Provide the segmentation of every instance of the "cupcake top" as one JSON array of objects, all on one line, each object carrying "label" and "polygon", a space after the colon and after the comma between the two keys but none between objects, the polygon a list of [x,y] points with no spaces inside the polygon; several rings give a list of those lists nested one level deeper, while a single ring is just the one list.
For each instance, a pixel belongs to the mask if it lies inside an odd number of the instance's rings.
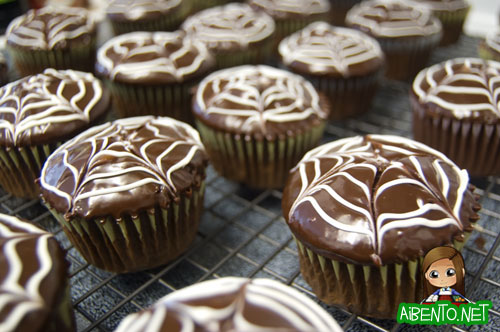
[{"label": "cupcake top", "polygon": [[141,312],[127,316],[120,324],[116,332],[157,331],[251,331],[325,331],[337,332],[342,330],[329,314],[317,304],[307,297],[290,287],[269,279],[256,279],[252,280],[244,278],[227,277],[203,282],[179,290],[161,299],[150,308]]},{"label": "cupcake top", "polygon": [[294,71],[299,73],[340,77],[362,76],[380,69],[384,61],[384,55],[377,41],[363,33],[356,30],[335,27],[323,22],[316,22],[282,40],[279,46],[279,52],[283,63]]},{"label": "cupcake top", "polygon": [[205,43],[207,47],[214,51],[236,51],[248,48],[251,44],[259,42],[269,37],[273,34],[275,27],[274,20],[268,15],[262,12],[253,11],[247,4],[230,3],[228,5],[210,8],[202,11],[188,18],[182,25],[182,29],[197,39]]},{"label": "cupcake top", "polygon": [[6,32],[7,40],[7,44],[13,46],[36,50],[45,50],[68,49],[74,46],[81,46],[86,44],[90,44],[96,33],[96,26],[94,22],[88,15],[88,11],[82,8],[56,7],[45,7],[38,10],[30,10],[25,14],[14,19],[9,25]]},{"label": "cupcake top", "polygon": [[433,16],[430,11],[422,6],[414,6],[409,2],[405,2],[401,0],[371,0],[369,1],[364,1],[356,5],[347,13],[346,22],[348,26],[356,28],[377,38],[399,38],[425,36],[437,34],[441,32],[441,24],[438,19]]},{"label": "cupcake top", "polygon": [[110,0],[106,10],[107,16],[114,21],[138,21],[154,19],[167,14],[178,7],[182,1],[190,1],[188,0]]},{"label": "cupcake top", "polygon": [[58,142],[67,138],[86,128],[92,121],[100,116],[108,109],[109,101],[109,94],[103,90],[103,84],[91,74],[70,70],[61,70],[47,69],[42,73],[25,77],[19,80],[8,84],[0,88],[0,146],[9,147],[19,147]]},{"label": "cupcake top", "polygon": [[330,3],[326,0],[248,0],[248,2],[252,8],[264,11],[275,19],[282,19],[293,18],[299,16],[307,16],[327,13],[330,9]]},{"label": "cupcake top", "polygon": [[96,70],[100,74],[112,80],[124,83],[141,84],[163,84],[183,82],[201,75],[213,66],[213,59],[204,44],[186,36],[181,32],[133,32],[115,37],[109,40],[98,50]]},{"label": "cupcake top", "polygon": [[87,218],[107,216],[112,215],[117,220],[124,214],[136,216],[139,210],[152,209],[157,206],[165,209],[173,201],[178,201],[180,193],[189,195],[193,187],[199,188],[204,177],[207,158],[197,131],[185,123],[169,118],[145,116],[122,119],[91,128],[59,147],[47,160],[41,172],[40,183],[43,199],[59,212],[69,218],[75,216]]},{"label": "cupcake top", "polygon": [[431,248],[464,240],[464,232],[470,232],[473,228],[471,223],[479,218],[476,213],[480,208],[470,188],[467,171],[459,168],[443,154],[420,143],[398,136],[368,135],[343,139],[323,145],[308,152],[290,173],[283,195],[283,213],[292,233],[310,249],[321,255],[344,262],[379,266],[387,264],[406,262],[422,256]]},{"label": "cupcake top", "polygon": [[421,71],[414,80],[412,90],[419,103],[424,105],[429,112],[438,116],[443,115],[460,119],[465,118],[477,119],[482,122],[500,123],[500,63],[474,58],[456,58],[432,66]]},{"label": "cupcake top", "polygon": [[29,223],[8,215],[0,214],[0,304],[0,325],[3,331],[41,331],[50,318],[47,313],[55,307],[60,296],[61,285],[65,284],[67,264],[63,252],[53,235],[38,228]]},{"label": "cupcake top", "polygon": [[302,130],[319,124],[322,120],[327,118],[329,111],[310,82],[299,76],[286,71],[262,65],[254,66],[247,65],[221,70],[213,73],[201,81],[196,92],[193,103],[193,110],[196,118],[211,127],[234,134],[255,135],[272,139],[277,136],[285,138],[287,134],[292,135]]},{"label": "cupcake top", "polygon": [[427,7],[433,11],[446,12],[452,12],[463,9],[469,8],[470,6],[467,1],[463,0],[412,0],[415,4],[428,6]]}]

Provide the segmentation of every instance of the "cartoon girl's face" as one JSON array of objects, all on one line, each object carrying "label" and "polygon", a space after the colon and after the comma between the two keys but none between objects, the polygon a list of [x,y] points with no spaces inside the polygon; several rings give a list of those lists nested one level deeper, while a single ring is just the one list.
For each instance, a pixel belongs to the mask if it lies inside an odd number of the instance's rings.
[{"label": "cartoon girl's face", "polygon": [[455,268],[452,261],[446,257],[442,259],[438,260],[431,264],[425,275],[425,277],[429,282],[432,285],[439,288],[446,287],[450,287],[456,284],[457,280]]}]

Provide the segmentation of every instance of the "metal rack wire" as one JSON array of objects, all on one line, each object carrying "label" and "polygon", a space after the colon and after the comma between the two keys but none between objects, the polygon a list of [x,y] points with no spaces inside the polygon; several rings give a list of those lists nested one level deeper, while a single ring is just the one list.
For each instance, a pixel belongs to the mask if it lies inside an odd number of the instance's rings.
[{"label": "metal rack wire", "polygon": [[[117,275],[100,270],[86,263],[68,241],[57,222],[37,200],[28,201],[12,197],[0,190],[0,212],[29,219],[54,233],[67,252],[67,258],[70,263],[71,290],[78,331],[112,331],[125,315],[147,307],[166,294],[194,283],[213,278],[228,276],[263,277],[279,280],[315,298],[309,287],[300,276],[297,249],[281,215],[281,192],[276,190],[254,191],[222,178],[209,167],[204,212],[198,234],[191,248],[180,258],[168,265],[149,271],[123,275]],[[357,316],[341,309],[320,304],[348,331],[496,331],[500,330],[500,177],[474,179],[483,209],[480,213],[481,218],[463,251],[467,270],[466,281],[467,297],[473,300],[492,300],[493,306],[489,313],[489,323],[484,326],[457,326],[429,327],[401,325],[391,320],[378,320]],[[377,95],[371,112],[361,117],[328,125],[323,141],[328,141],[342,137],[370,133],[391,134],[410,136],[411,128],[411,116],[408,99],[409,83],[385,81]],[[432,59],[432,63],[459,56],[476,56],[477,39],[464,36],[458,45],[438,49]]]}]

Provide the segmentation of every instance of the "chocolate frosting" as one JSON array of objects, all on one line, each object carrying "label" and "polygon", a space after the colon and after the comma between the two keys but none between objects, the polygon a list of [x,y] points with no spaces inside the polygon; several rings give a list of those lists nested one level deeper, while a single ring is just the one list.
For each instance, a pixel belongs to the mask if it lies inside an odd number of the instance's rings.
[{"label": "chocolate frosting", "polygon": [[0,330],[5,331],[44,331],[44,326],[50,318],[50,313],[54,310],[62,288],[66,283],[66,274],[67,264],[64,258],[64,254],[53,235],[17,218],[0,213]]},{"label": "chocolate frosting", "polygon": [[356,5],[347,13],[346,20],[347,26],[356,28],[377,38],[403,38],[434,35],[441,33],[442,30],[440,21],[432,15],[430,10],[422,6],[414,6],[411,2],[407,2],[400,0],[372,0],[368,1],[364,1]]},{"label": "chocolate frosting", "polygon": [[193,110],[196,118],[211,127],[231,133],[273,138],[277,137],[285,137],[319,124],[328,117],[329,110],[327,105],[323,103],[313,85],[300,76],[278,69],[263,65],[253,66],[248,65],[224,69],[211,74],[200,82],[193,101]]},{"label": "chocolate frosting", "polygon": [[158,206],[165,209],[173,201],[178,200],[181,193],[187,196],[193,187],[200,187],[205,174],[204,170],[207,164],[207,158],[197,131],[185,123],[169,118],[144,116],[122,119],[89,129],[60,147],[48,158],[41,172],[40,182],[42,197],[51,207],[68,218],[75,216],[89,218],[111,216],[118,220],[124,214],[135,216],[143,209],[152,209]]},{"label": "chocolate frosting", "polygon": [[205,73],[214,65],[214,61],[204,44],[186,36],[181,32],[133,32],[110,39],[98,50],[96,70],[101,75],[118,82],[136,84],[152,84],[156,85],[183,82],[199,76]]},{"label": "chocolate frosting", "polygon": [[324,22],[316,22],[282,40],[279,46],[279,52],[284,64],[295,72],[318,76],[351,77],[368,75],[379,70],[384,62],[384,55],[377,41],[363,33],[353,29],[334,27]]},{"label": "chocolate frosting", "polygon": [[275,27],[274,20],[268,15],[263,12],[258,12],[254,11],[246,4],[232,3],[224,6],[220,6],[204,10],[188,18],[182,25],[182,29],[195,38],[205,43],[209,49],[215,52],[226,52],[244,50],[254,46],[254,44],[269,38],[273,34]]},{"label": "chocolate frosting", "polygon": [[269,279],[253,279],[228,277],[203,282],[177,291],[161,299],[149,309],[126,317],[117,328],[116,332],[164,332],[188,331],[197,332],[203,332],[216,331],[221,332],[252,331],[285,331],[289,332],[294,331],[308,332],[323,331],[336,332],[343,331],[327,312],[309,298],[290,287]]},{"label": "chocolate frosting", "polygon": [[249,0],[248,2],[252,8],[264,11],[275,19],[281,19],[294,18],[319,14],[326,14],[330,9],[330,3],[326,0]]},{"label": "chocolate frosting", "polygon": [[179,7],[182,1],[191,1],[189,0],[110,0],[106,10],[107,16],[114,21],[138,21],[158,18],[164,15],[167,15]]},{"label": "chocolate frosting", "polygon": [[456,58],[432,66],[421,71],[414,80],[412,89],[413,97],[417,99],[419,104],[423,105],[427,111],[436,116],[446,116],[460,119],[466,118],[488,123],[500,123],[500,63],[474,58]]},{"label": "chocolate frosting", "polygon": [[283,195],[282,205],[284,216],[293,234],[310,249],[319,254],[343,262],[378,266],[388,264],[405,262],[421,257],[431,248],[464,240],[464,232],[470,232],[473,228],[471,223],[479,218],[476,213],[480,208],[469,186],[469,178],[466,170],[461,170],[443,154],[420,143],[398,136],[368,135],[343,139],[326,144],[308,152],[290,173]]},{"label": "chocolate frosting", "polygon": [[109,101],[109,96],[103,89],[102,83],[91,74],[72,70],[62,70],[46,69],[43,73],[26,77],[6,85],[0,88],[0,145],[4,147],[19,147],[55,143],[74,135],[85,128],[108,109]]},{"label": "chocolate frosting", "polygon": [[88,16],[88,11],[82,8],[56,7],[45,7],[38,10],[30,10],[25,14],[13,20],[9,25],[6,32],[8,46],[9,45],[35,50],[44,50],[67,49],[75,46],[84,47],[91,44],[95,38],[96,34],[96,27],[95,22]]}]

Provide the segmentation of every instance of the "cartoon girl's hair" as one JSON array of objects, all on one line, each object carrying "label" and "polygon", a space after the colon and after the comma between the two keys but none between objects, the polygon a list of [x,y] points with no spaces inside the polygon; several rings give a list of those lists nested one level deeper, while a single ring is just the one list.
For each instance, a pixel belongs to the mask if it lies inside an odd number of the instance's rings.
[{"label": "cartoon girl's hair", "polygon": [[426,255],[423,261],[422,267],[423,279],[424,286],[423,284],[424,299],[426,298],[440,288],[431,285],[425,277],[425,275],[432,264],[437,261],[446,258],[451,260],[453,264],[456,271],[456,284],[452,288],[454,289],[462,295],[465,296],[464,275],[464,261],[462,256],[459,251],[452,247],[442,246],[431,249]]}]

